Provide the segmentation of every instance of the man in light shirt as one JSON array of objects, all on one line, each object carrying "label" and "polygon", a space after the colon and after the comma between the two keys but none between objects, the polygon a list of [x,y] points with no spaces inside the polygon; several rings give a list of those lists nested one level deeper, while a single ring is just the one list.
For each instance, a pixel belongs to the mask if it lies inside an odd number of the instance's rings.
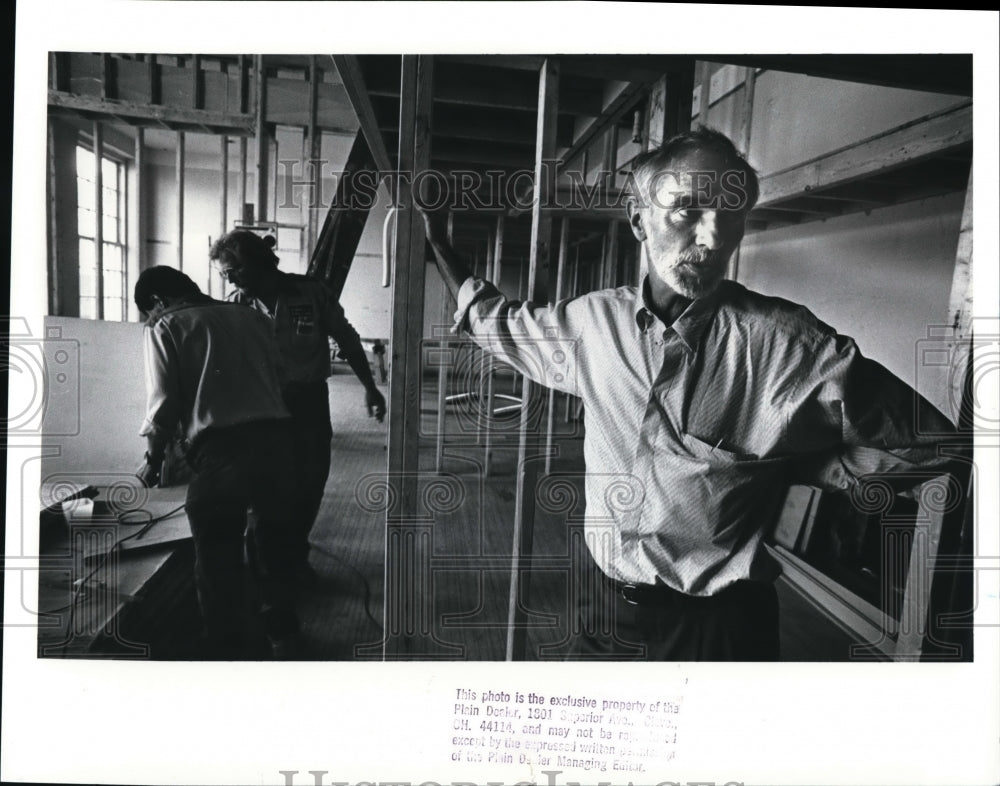
[{"label": "man in light shirt", "polygon": [[140,433],[148,439],[145,461],[137,476],[147,485],[157,485],[166,446],[179,429],[187,460],[194,470],[185,501],[195,548],[195,582],[206,634],[208,658],[228,660],[259,657],[250,634],[256,626],[244,621],[244,546],[248,507],[257,515],[250,535],[257,556],[250,568],[262,596],[261,623],[275,658],[297,655],[299,623],[292,607],[292,541],[289,520],[295,490],[289,417],[280,393],[277,349],[268,319],[255,311],[206,297],[186,274],[170,267],[157,266],[143,271],[135,285],[134,300],[147,319],[144,335],[147,411]]},{"label": "man in light shirt", "polygon": [[[703,127],[673,138],[635,160],[626,217],[648,256],[650,271],[640,286],[596,291],[549,306],[511,301],[489,283],[471,276],[468,266],[449,248],[440,215],[425,213],[428,235],[442,275],[457,300],[457,326],[490,352],[536,382],[581,397],[585,406],[586,517],[584,565],[578,566],[580,631],[574,657],[674,660],[774,660],[778,658],[778,607],[773,583],[779,572],[761,543],[790,482],[804,482],[835,490],[853,490],[864,475],[935,471],[947,463],[937,451],[939,438],[917,433],[917,422],[933,434],[952,432],[951,422],[880,365],[863,357],[852,339],[837,334],[801,305],[756,293],[723,278],[728,261],[743,237],[746,219],[758,196],[757,176],[726,136]],[[902,477],[899,488],[919,482]]]}]

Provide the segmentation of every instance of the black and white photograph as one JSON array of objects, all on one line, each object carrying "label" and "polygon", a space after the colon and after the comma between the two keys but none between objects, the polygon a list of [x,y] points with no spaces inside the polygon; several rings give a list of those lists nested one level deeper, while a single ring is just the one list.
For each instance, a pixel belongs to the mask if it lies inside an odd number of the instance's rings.
[{"label": "black and white photograph", "polygon": [[[758,8],[763,43],[722,19],[753,20],[755,8],[675,6],[641,11],[642,4],[347,4],[342,17],[331,3],[48,3],[67,18],[137,25],[134,36],[97,27],[53,34],[36,12],[19,16],[15,109],[9,407],[4,640],[5,779],[33,782],[334,784],[339,783],[982,783],[998,777],[996,503],[998,312],[996,278],[996,13]],[[28,757],[30,729],[92,710],[131,742],[126,757],[73,768],[94,734],[84,728],[55,763]],[[889,48],[863,22],[870,18],[907,32]],[[805,43],[771,28],[790,12]],[[827,768],[816,764],[835,739],[844,752]],[[691,39],[643,27],[670,29],[671,7]],[[566,29],[574,11],[587,23],[577,37]]]}]

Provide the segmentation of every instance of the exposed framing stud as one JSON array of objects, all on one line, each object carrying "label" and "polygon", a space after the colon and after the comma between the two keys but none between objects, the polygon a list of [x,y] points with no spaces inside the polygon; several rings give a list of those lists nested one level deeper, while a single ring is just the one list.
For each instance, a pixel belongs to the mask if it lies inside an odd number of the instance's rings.
[{"label": "exposed framing stud", "polygon": [[[515,512],[506,645],[506,660],[523,659],[525,654],[527,610],[521,600],[529,595],[531,573],[525,564],[533,549],[535,502],[534,495],[538,474],[538,456],[528,457],[529,438],[537,444],[539,429],[530,407],[533,383],[525,377],[522,383],[522,404],[516,486]],[[541,273],[549,261],[551,238],[551,213],[541,208],[549,202],[549,192],[554,186],[550,179],[546,164],[554,158],[560,74],[558,62],[547,57],[540,68],[530,255],[526,300],[537,303],[540,298]]]}]

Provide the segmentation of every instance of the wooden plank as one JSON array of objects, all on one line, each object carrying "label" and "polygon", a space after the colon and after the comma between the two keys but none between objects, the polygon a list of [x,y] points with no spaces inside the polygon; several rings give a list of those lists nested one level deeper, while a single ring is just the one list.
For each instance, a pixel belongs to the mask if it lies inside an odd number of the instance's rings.
[{"label": "wooden plank", "polygon": [[103,259],[103,188],[102,169],[103,147],[103,129],[101,123],[98,121],[93,123],[93,151],[95,166],[95,202],[94,249],[96,292],[96,313],[97,319],[104,319],[104,282]]},{"label": "wooden plank", "polygon": [[[550,294],[550,305],[557,303],[565,297],[564,284],[568,245],[569,224],[570,219],[563,216],[560,226],[559,249],[556,276],[555,292]],[[546,432],[545,471],[546,476],[551,473],[551,461],[554,453],[553,442],[555,422],[556,392],[554,388],[550,388],[548,392],[548,398]]]},{"label": "wooden plank", "polygon": [[238,207],[238,215],[237,220],[242,221],[246,219],[247,189],[248,185],[248,141],[246,137],[241,137],[239,141],[239,160]]},{"label": "wooden plank", "polygon": [[[919,511],[914,525],[908,567],[894,655],[895,661],[913,661],[921,659],[925,637],[928,632],[928,613],[932,588],[944,521],[944,505],[926,506],[926,499],[938,496],[934,492],[924,493],[932,486],[941,486],[941,480],[931,480],[922,486],[918,498]],[[951,476],[941,479],[947,481]]]},{"label": "wooden plank", "polygon": [[[438,370],[437,411],[436,436],[435,465],[437,473],[443,472],[445,434],[446,430],[448,368],[444,360],[449,352],[449,341],[445,326],[449,321],[449,291],[446,283],[442,278],[441,294],[440,331],[441,329]],[[449,212],[447,222],[447,237],[449,245],[453,247],[454,237],[454,212]]]},{"label": "wooden plank", "polygon": [[244,54],[240,54],[238,60],[238,105],[240,114],[245,114],[249,112],[249,57]]},{"label": "wooden plank", "polygon": [[[491,272],[492,276],[491,280],[494,285],[499,287],[501,281],[505,225],[505,214],[499,214],[496,219],[496,226],[494,234],[493,263]],[[485,361],[485,371],[487,379],[486,404],[486,411],[492,416],[494,408],[494,364],[492,356],[487,354]],[[492,433],[488,428],[485,434],[484,447],[483,477],[489,477],[492,466]]]},{"label": "wooden plank", "polygon": [[[534,505],[538,471],[537,456],[528,457],[528,438],[537,443],[538,426],[531,416],[532,381],[524,377],[522,384],[522,400],[515,508],[506,647],[506,660],[523,659],[525,655],[527,611],[522,604],[522,597],[529,597],[531,571],[523,570],[522,562],[532,554],[534,531]],[[547,58],[539,72],[538,107],[538,127],[536,145],[530,256],[526,299],[530,302],[540,301],[541,272],[547,265],[550,254],[551,230],[551,213],[541,209],[548,201],[551,184],[546,176],[545,166],[554,156],[556,119],[559,102],[560,67],[554,59]]]},{"label": "wooden plank", "polygon": [[972,104],[963,104],[903,125],[797,166],[762,178],[759,205],[763,207],[815,189],[826,188],[891,171],[902,166],[922,160],[971,142],[972,138]]},{"label": "wooden plank", "polygon": [[[56,206],[56,196],[58,187],[55,136],[53,119],[48,118],[46,132],[47,140],[46,163],[46,202],[48,237],[47,242],[48,296],[48,314],[55,316],[62,315],[60,300],[61,286],[61,274],[59,260],[59,212]],[[55,54],[50,52],[50,61],[54,60]],[[51,76],[54,78],[54,67]]]},{"label": "wooden plank", "polygon": [[[229,160],[228,150],[229,144],[229,137],[223,134],[220,138],[220,167],[221,171],[220,192],[220,237],[226,233],[228,221]],[[224,297],[226,282],[221,273],[215,273],[216,268],[210,264],[209,273],[209,294],[212,295],[212,279],[218,275],[219,293],[218,297]]]},{"label": "wooden plank", "polygon": [[115,98],[117,94],[114,79],[114,63],[110,54],[105,53],[100,56],[101,62],[100,91],[101,98],[106,100]]},{"label": "wooden plank", "polygon": [[183,270],[184,220],[184,197],[186,169],[185,164],[185,132],[176,132],[176,166],[175,171],[177,194],[176,252],[177,268]]},{"label": "wooden plank", "polygon": [[[423,221],[414,206],[410,179],[400,182],[393,261],[393,311],[390,346],[392,352],[388,457],[388,479],[392,504],[386,510],[387,542],[385,576],[385,630],[382,651],[385,659],[433,654],[434,642],[429,640],[429,608],[433,601],[429,584],[430,537],[418,496],[419,438],[425,269],[425,239]],[[406,55],[402,58],[399,162],[401,171],[420,172],[429,168],[430,156],[433,61],[430,57]]]},{"label": "wooden plank", "polygon": [[266,105],[267,101],[266,78],[262,55],[254,55],[254,69],[256,77],[255,88],[255,130],[254,134],[255,150],[255,158],[256,222],[267,221],[268,211],[268,157],[269,141],[266,120]]},{"label": "wooden plank", "polygon": [[48,105],[54,111],[77,113],[90,117],[117,118],[125,122],[149,125],[199,127],[209,127],[235,135],[251,135],[254,128],[254,117],[249,115],[173,107],[155,104],[142,104],[76,95],[50,90],[48,94]]},{"label": "wooden plank", "polygon": [[[377,119],[361,69],[357,55],[331,55],[366,138],[379,171],[383,173],[393,172],[393,168],[382,136],[378,124]],[[406,142],[401,137],[401,142]]]},{"label": "wooden plank", "polygon": [[700,92],[699,101],[698,120],[700,124],[708,126],[709,122],[711,99],[711,63],[707,61],[700,61],[698,66],[699,70],[699,86]]},{"label": "wooden plank", "polygon": [[311,254],[315,248],[318,228],[318,219],[316,207],[320,204],[322,182],[321,149],[321,140],[317,122],[318,92],[321,75],[318,70],[318,59],[316,55],[309,55],[309,113],[305,137],[308,148],[308,158],[311,163],[311,188],[309,201],[305,204],[306,216],[306,253]]},{"label": "wooden plank", "polygon": [[147,156],[145,146],[144,129],[140,128],[136,130],[134,147],[135,189],[135,195],[133,211],[135,226],[136,248],[138,256],[137,265],[140,272],[148,268],[147,239],[147,213],[146,209],[148,193],[145,169]]}]

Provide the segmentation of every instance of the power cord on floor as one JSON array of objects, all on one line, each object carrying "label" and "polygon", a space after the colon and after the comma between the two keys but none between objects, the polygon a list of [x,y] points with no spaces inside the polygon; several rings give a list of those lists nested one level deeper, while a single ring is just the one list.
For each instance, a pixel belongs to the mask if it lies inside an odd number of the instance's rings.
[{"label": "power cord on floor", "polygon": [[383,626],[373,615],[370,608],[372,593],[370,583],[363,573],[355,566],[329,550],[320,546],[314,544],[310,544],[310,548],[315,550],[336,562],[344,566],[359,577],[364,587],[364,602],[363,607],[366,615],[371,622],[382,632]]},{"label": "power cord on floor", "polygon": [[[121,525],[131,525],[142,524],[141,529],[119,539],[105,552],[96,566],[83,578],[75,582],[74,592],[68,604],[51,610],[40,611],[39,614],[55,614],[68,608],[70,612],[67,622],[67,632],[72,631],[77,605],[83,597],[82,593],[91,579],[101,571],[115,552],[121,550],[123,544],[133,539],[138,540],[150,531],[154,525],[174,515],[184,509],[184,503],[159,517],[154,517],[147,511],[128,511],[116,515],[117,523]],[[127,521],[128,516],[142,513],[146,518],[140,521]],[[60,647],[64,655],[70,643],[69,638]]]}]

